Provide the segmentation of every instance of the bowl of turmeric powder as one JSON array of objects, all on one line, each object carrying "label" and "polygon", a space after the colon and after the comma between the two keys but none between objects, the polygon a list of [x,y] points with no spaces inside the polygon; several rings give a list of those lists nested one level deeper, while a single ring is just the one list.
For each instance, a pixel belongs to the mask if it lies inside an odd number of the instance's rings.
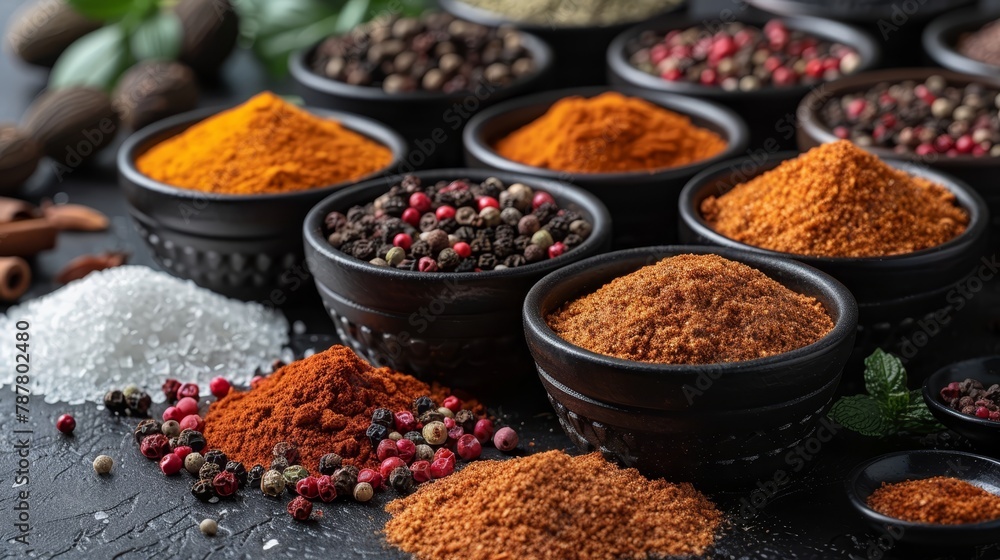
[{"label": "bowl of turmeric powder", "polygon": [[312,283],[304,263],[300,226],[308,210],[331,192],[393,169],[407,149],[404,140],[390,128],[369,119],[346,113],[296,107],[267,91],[232,109],[201,109],[163,120],[132,134],[123,144],[117,156],[119,180],[135,225],[159,265],[172,274],[231,297],[261,301],[274,307],[312,292]]},{"label": "bowl of turmeric powder", "polygon": [[[982,274],[992,274],[987,250],[989,213],[984,200],[966,184],[939,171],[901,161],[883,160],[845,140],[820,145],[804,154],[779,153],[763,159],[743,158],[711,168],[689,181],[680,198],[681,236],[686,242],[741,249],[803,262],[826,272],[844,283],[858,299],[863,326],[899,326],[944,308],[934,323],[950,321],[948,314],[967,305],[971,295],[965,284],[973,281],[972,292],[981,290]],[[919,337],[926,345],[926,332]]]},{"label": "bowl of turmeric powder", "polygon": [[553,91],[511,100],[481,112],[470,121],[462,136],[469,166],[526,174],[542,178],[568,181],[593,193],[607,206],[615,222],[615,247],[626,247],[668,242],[676,239],[676,199],[685,182],[706,167],[741,154],[747,147],[748,131],[740,116],[712,102],[678,96],[652,93],[631,88],[595,87]]}]

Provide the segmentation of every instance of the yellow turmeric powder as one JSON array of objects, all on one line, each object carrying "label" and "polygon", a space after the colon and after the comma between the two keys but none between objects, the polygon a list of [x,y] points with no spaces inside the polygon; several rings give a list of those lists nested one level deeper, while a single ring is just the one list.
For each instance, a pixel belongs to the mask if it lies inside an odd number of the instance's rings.
[{"label": "yellow turmeric powder", "polygon": [[506,136],[496,144],[495,149],[503,157],[526,165],[570,172],[599,173],[653,171],[686,165],[715,156],[724,150],[727,142],[715,132],[696,126],[686,117],[639,98],[628,97],[616,92],[607,92],[592,98],[569,97],[559,100],[541,117]]},{"label": "yellow turmeric powder", "polygon": [[388,166],[393,158],[390,149],[342,126],[339,122],[317,116],[290,104],[270,92],[263,92],[241,105],[201,121],[179,134],[154,146],[138,158],[136,163],[141,172],[158,181],[178,187],[222,194],[261,194],[299,191],[326,186],[363,177]]}]

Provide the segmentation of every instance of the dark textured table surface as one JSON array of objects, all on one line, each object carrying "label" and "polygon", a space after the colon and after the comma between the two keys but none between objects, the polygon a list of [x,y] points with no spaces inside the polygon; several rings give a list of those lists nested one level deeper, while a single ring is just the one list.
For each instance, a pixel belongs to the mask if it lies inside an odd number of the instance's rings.
[{"label": "dark textured table surface", "polygon": [[[0,555],[5,558],[319,558],[338,559],[407,557],[386,547],[379,533],[387,517],[382,510],[387,495],[381,494],[372,504],[336,503],[323,505],[325,516],[309,523],[293,522],[284,511],[287,500],[268,499],[258,492],[243,492],[238,498],[215,504],[200,504],[187,492],[191,479],[184,474],[166,479],[154,464],[140,456],[130,436],[131,421],[111,418],[92,404],[74,406],[44,404],[40,396],[31,398],[29,424],[15,424],[11,395],[5,387],[0,405]],[[840,433],[775,495],[754,493],[755,488],[713,495],[729,513],[737,513],[753,500],[758,507],[755,514],[725,529],[712,557],[732,559],[893,558],[1000,559],[1000,547],[944,553],[893,546],[870,531],[848,507],[842,479],[853,466],[871,456],[895,449],[955,445],[948,438],[929,441],[872,441]],[[133,263],[155,266],[126,218],[124,202],[117,191],[111,149],[95,165],[75,171],[60,182],[46,166],[34,178],[26,194],[35,201],[47,196],[94,206],[114,217],[108,233],[63,235],[57,249],[37,257],[32,297],[55,289],[49,280],[62,265],[75,255],[109,249],[130,251]],[[1000,287],[992,283],[967,309],[952,315],[953,321],[909,362],[915,379],[953,360],[998,352],[998,340],[989,328],[1000,314]],[[518,395],[488,401],[489,405],[520,431],[525,452],[569,446],[538,387],[531,386]],[[0,60],[0,121],[15,121],[46,82],[44,72],[18,64],[5,54]],[[287,84],[269,82],[248,57],[238,55],[226,65],[224,79],[203,94],[203,105],[230,104],[266,87],[288,92]],[[311,333],[329,333],[332,327],[317,303],[285,310],[291,320],[303,320]],[[30,491],[28,547],[10,540],[19,533],[14,524],[19,491]],[[30,484],[17,487],[14,482],[18,461],[14,446],[27,434]],[[74,437],[64,437],[53,428],[54,419],[63,412],[73,412],[79,424]],[[90,464],[97,454],[109,454],[117,461],[112,476],[97,477]],[[209,539],[200,533],[196,524],[207,516],[219,520],[219,535]],[[0,0],[0,24],[20,2]],[[303,338],[298,345],[322,347],[333,340],[322,335],[318,342]]]}]

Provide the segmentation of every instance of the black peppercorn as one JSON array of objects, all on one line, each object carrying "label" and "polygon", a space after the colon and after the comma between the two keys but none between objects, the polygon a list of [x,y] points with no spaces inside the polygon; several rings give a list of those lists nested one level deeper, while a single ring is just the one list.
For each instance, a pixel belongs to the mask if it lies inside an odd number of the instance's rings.
[{"label": "black peppercorn", "polygon": [[220,469],[225,469],[228,462],[228,459],[226,455],[223,451],[217,449],[207,450],[203,455],[207,463],[214,463],[220,467]]},{"label": "black peppercorn", "polygon": [[154,419],[147,419],[140,422],[135,429],[133,433],[136,443],[140,443],[146,436],[161,433],[161,423]]},{"label": "black peppercorn", "polygon": [[444,415],[434,408],[433,410],[427,410],[419,416],[420,423],[425,425],[431,422],[437,421],[438,422],[443,422],[444,418]]},{"label": "black peppercorn", "polygon": [[269,467],[270,470],[274,470],[280,472],[282,472],[290,466],[287,460],[283,457],[274,457]]},{"label": "black peppercorn", "polygon": [[322,456],[319,461],[319,472],[323,475],[331,475],[342,466],[342,458],[335,453],[329,453]]},{"label": "black peppercorn", "polygon": [[300,454],[298,448],[294,444],[287,442],[278,442],[272,449],[272,457],[283,457],[291,464],[295,464],[299,462]]},{"label": "black peppercorn", "polygon": [[495,268],[498,263],[497,258],[491,253],[485,253],[479,256],[477,264],[480,269],[485,270],[491,270]]},{"label": "black peppercorn", "polygon": [[265,468],[261,465],[257,464],[250,469],[247,474],[247,480],[246,485],[253,487],[259,485],[262,479],[265,472]]},{"label": "black peppercorn", "polygon": [[191,493],[199,500],[203,502],[208,502],[216,495],[213,486],[212,481],[208,479],[200,479],[193,484],[191,488]]},{"label": "black peppercorn", "polygon": [[217,474],[219,474],[223,469],[216,463],[206,461],[199,470],[198,475],[200,479],[213,480]]},{"label": "black peppercorn", "polygon": [[404,438],[411,441],[417,445],[426,444],[426,441],[421,433],[417,431],[411,431],[404,434]]},{"label": "black peppercorn", "polygon": [[389,483],[391,487],[401,494],[410,494],[415,488],[415,484],[412,471],[407,466],[401,466],[394,469],[390,474],[389,479]]},{"label": "black peppercorn", "polygon": [[125,413],[127,409],[127,405],[125,401],[125,398],[122,392],[118,390],[114,390],[107,393],[104,398],[104,404],[107,410],[117,415],[120,415]]},{"label": "black peppercorn", "polygon": [[372,423],[366,431],[366,436],[369,440],[373,448],[377,448],[379,442],[387,438],[390,431],[385,425]]},{"label": "black peppercorn", "polygon": [[225,471],[232,473],[235,477],[240,487],[246,486],[248,482],[248,472],[243,463],[236,461],[228,461],[225,466]]},{"label": "black peppercorn", "polygon": [[513,268],[525,265],[527,261],[523,255],[518,254],[510,255],[504,259],[503,264],[509,268]]},{"label": "black peppercorn", "polygon": [[348,221],[347,217],[342,213],[334,211],[327,214],[324,220],[324,224],[328,233],[340,230],[347,225]]},{"label": "black peppercorn", "polygon": [[394,422],[394,416],[391,410],[384,408],[378,408],[373,412],[371,420],[373,424],[379,424],[388,428],[393,426]]},{"label": "black peppercorn", "polygon": [[474,430],[477,419],[475,415],[471,410],[464,409],[458,411],[455,415],[454,419],[457,426],[461,426],[465,434],[470,434],[474,433]]},{"label": "black peppercorn", "polygon": [[421,258],[419,257],[430,256],[431,254],[431,247],[429,243],[423,240],[417,240],[412,243],[410,251],[415,260]]},{"label": "black peppercorn", "polygon": [[455,272],[463,273],[468,272],[474,272],[477,267],[477,260],[474,258],[466,258],[468,259],[463,259],[455,269]]},{"label": "black peppercorn", "polygon": [[183,429],[178,437],[178,441],[179,445],[190,447],[195,452],[200,452],[205,449],[207,444],[205,438],[201,432],[189,429]]},{"label": "black peppercorn", "polygon": [[138,417],[143,417],[148,415],[148,411],[152,403],[151,397],[145,392],[140,390],[132,393],[126,397],[125,401],[130,415]]},{"label": "black peppercorn", "polygon": [[337,470],[331,476],[338,496],[351,496],[357,481],[359,472],[357,468],[351,465],[346,465]]}]

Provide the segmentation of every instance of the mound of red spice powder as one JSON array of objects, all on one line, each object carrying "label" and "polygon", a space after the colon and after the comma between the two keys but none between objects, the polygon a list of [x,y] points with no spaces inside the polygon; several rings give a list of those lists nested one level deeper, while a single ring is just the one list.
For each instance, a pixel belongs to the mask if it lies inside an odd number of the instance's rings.
[{"label": "mound of red spice powder", "polygon": [[1000,497],[970,483],[953,477],[936,476],[926,479],[912,480],[891,484],[884,484],[867,499],[869,507],[884,515],[902,520],[921,523],[953,525],[958,524],[978,523],[1000,519]]},{"label": "mound of red spice powder", "polygon": [[385,509],[393,516],[384,529],[388,542],[422,560],[494,560],[498,559],[611,560],[700,555],[713,543],[723,516],[713,503],[690,485],[647,479],[634,469],[621,469],[596,453],[572,457],[561,451],[551,451],[504,461],[476,461],[450,476],[420,487],[414,495],[392,501]]},{"label": "mound of red spice powder", "polygon": [[211,405],[205,419],[206,427],[204,433],[209,447],[223,450],[230,459],[241,461],[249,467],[255,464],[270,465],[273,445],[282,441],[299,446],[300,464],[312,471],[317,468],[319,458],[328,453],[338,453],[346,463],[362,468],[377,465],[375,454],[365,434],[375,408],[410,410],[414,399],[429,394],[439,403],[444,397],[416,378],[385,368],[374,368],[345,346],[337,346],[284,366],[247,392],[231,391],[226,397]]}]

